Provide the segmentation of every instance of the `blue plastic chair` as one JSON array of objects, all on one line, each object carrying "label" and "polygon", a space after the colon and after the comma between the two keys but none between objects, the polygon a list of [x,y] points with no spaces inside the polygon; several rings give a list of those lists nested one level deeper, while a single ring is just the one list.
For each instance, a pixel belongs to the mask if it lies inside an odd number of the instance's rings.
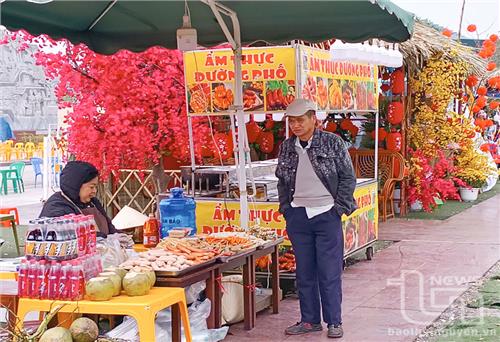
[{"label": "blue plastic chair", "polygon": [[43,181],[43,174],[41,168],[43,162],[41,158],[39,158],[35,157],[30,159],[32,165],[35,173],[35,187],[36,189],[37,182],[37,178],[39,175],[42,179]]}]

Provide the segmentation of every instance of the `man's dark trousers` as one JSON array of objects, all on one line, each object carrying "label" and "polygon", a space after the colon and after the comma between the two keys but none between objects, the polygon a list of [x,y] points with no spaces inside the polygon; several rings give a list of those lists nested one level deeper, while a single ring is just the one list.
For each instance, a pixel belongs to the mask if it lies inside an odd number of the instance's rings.
[{"label": "man's dark trousers", "polygon": [[301,207],[287,209],[285,215],[287,230],[296,258],[296,278],[301,310],[301,322],[317,324],[321,322],[320,309],[321,302],[324,323],[337,325],[341,323],[341,309],[342,293],[341,276],[343,268],[343,252],[344,246],[341,219],[334,209],[308,219],[305,208]]}]

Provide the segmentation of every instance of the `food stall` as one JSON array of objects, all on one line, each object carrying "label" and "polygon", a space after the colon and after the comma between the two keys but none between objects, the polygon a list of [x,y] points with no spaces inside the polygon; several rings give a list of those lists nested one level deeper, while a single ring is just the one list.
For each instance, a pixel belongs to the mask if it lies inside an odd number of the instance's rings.
[{"label": "food stall", "polygon": [[[271,113],[274,120],[282,120],[288,104],[297,97],[312,100],[317,106],[318,119],[326,119],[328,115],[351,113],[358,115],[373,113],[378,117],[378,83],[377,66],[346,61],[335,61],[331,59],[330,52],[302,45],[280,47],[244,48],[242,64],[242,89],[244,96],[244,112],[256,117]],[[208,233],[232,231],[239,225],[242,210],[239,202],[238,169],[235,165],[196,165],[193,153],[191,165],[182,169],[183,180],[196,201],[196,221],[198,233]],[[202,115],[209,116],[230,114],[235,86],[232,51],[228,49],[184,52],[186,91],[189,118]],[[275,159],[250,163],[246,167],[246,180],[249,194],[248,217],[249,227],[276,230],[279,236],[285,237],[285,246],[291,243],[286,239],[285,220],[278,210],[277,178],[273,175],[277,164]],[[377,164],[375,163],[374,177],[369,179],[359,179],[354,195],[359,207],[352,215],[342,217],[345,242],[345,257],[365,248],[369,260],[373,253],[372,245],[378,238],[378,189],[376,175]],[[233,120],[231,126],[234,139],[236,126]],[[235,152],[235,164],[239,164]],[[247,152],[247,161],[251,160]],[[219,149],[215,140],[214,145]]]}]

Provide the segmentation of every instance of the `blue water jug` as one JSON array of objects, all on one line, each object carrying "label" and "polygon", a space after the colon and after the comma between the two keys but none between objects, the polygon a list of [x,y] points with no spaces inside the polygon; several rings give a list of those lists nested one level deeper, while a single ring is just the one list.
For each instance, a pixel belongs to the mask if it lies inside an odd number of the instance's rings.
[{"label": "blue water jug", "polygon": [[167,237],[170,230],[176,228],[191,228],[190,236],[196,234],[196,219],[195,214],[196,204],[193,198],[189,197],[185,197],[182,188],[172,188],[170,191],[170,197],[160,201],[160,212],[161,228],[160,230],[161,238]]}]

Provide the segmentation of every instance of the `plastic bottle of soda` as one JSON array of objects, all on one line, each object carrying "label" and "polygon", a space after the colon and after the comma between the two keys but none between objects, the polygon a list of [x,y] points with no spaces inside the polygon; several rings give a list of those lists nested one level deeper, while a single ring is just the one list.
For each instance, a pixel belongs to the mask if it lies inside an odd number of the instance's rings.
[{"label": "plastic bottle of soda", "polygon": [[93,215],[87,215],[88,224],[89,240],[90,249],[89,253],[95,253],[96,251],[96,241],[97,235],[96,237],[97,232],[97,228]]},{"label": "plastic bottle of soda", "polygon": [[40,299],[47,299],[48,297],[48,280],[49,266],[45,260],[43,260],[39,262],[39,271],[37,279],[38,297]]},{"label": "plastic bottle of soda", "polygon": [[69,300],[75,301],[83,299],[85,285],[85,281],[83,273],[83,268],[81,264],[77,260],[73,260],[71,263],[70,283]]},{"label": "plastic bottle of soda", "polygon": [[159,242],[159,226],[158,221],[153,213],[152,213],[150,214],[149,215],[149,219],[145,222],[143,230],[143,243],[144,247],[149,248],[154,248]]},{"label": "plastic bottle of soda", "polygon": [[51,263],[50,270],[48,276],[48,296],[47,294],[48,299],[54,300],[59,299],[59,285],[61,269],[61,264],[58,262],[54,261],[52,262]]},{"label": "plastic bottle of soda", "polygon": [[26,237],[25,250],[25,256],[29,259],[35,258],[38,253],[40,247],[37,241],[42,233],[38,224],[38,220],[30,220],[29,223]]},{"label": "plastic bottle of soda", "polygon": [[73,219],[68,219],[64,220],[64,226],[66,231],[67,237],[68,250],[67,255],[67,259],[75,259],[78,255],[78,246],[77,231],[76,224]]},{"label": "plastic bottle of soda", "polygon": [[46,220],[42,219],[37,219],[39,220],[36,220],[37,231],[39,231],[40,232],[36,234],[36,249],[37,251],[35,257],[38,260],[42,260],[46,259],[46,249],[47,251],[45,238],[46,234]]},{"label": "plastic bottle of soda", "polygon": [[28,292],[27,294],[29,298],[37,298],[39,292],[39,288],[37,286],[37,282],[39,274],[39,262],[35,260],[31,260],[29,263],[28,268]]},{"label": "plastic bottle of soda", "polygon": [[69,284],[71,272],[71,265],[67,261],[63,261],[61,264],[60,278],[59,283],[59,295],[58,295],[60,300],[66,300],[69,298],[69,294],[70,284]]},{"label": "plastic bottle of soda", "polygon": [[77,231],[78,247],[78,256],[80,257],[85,255],[86,254],[87,234],[86,228],[85,219],[80,216],[76,216],[72,219],[74,219]]},{"label": "plastic bottle of soda", "polygon": [[19,268],[18,275],[18,296],[21,297],[27,297],[28,289],[28,261],[25,259],[23,259]]}]

